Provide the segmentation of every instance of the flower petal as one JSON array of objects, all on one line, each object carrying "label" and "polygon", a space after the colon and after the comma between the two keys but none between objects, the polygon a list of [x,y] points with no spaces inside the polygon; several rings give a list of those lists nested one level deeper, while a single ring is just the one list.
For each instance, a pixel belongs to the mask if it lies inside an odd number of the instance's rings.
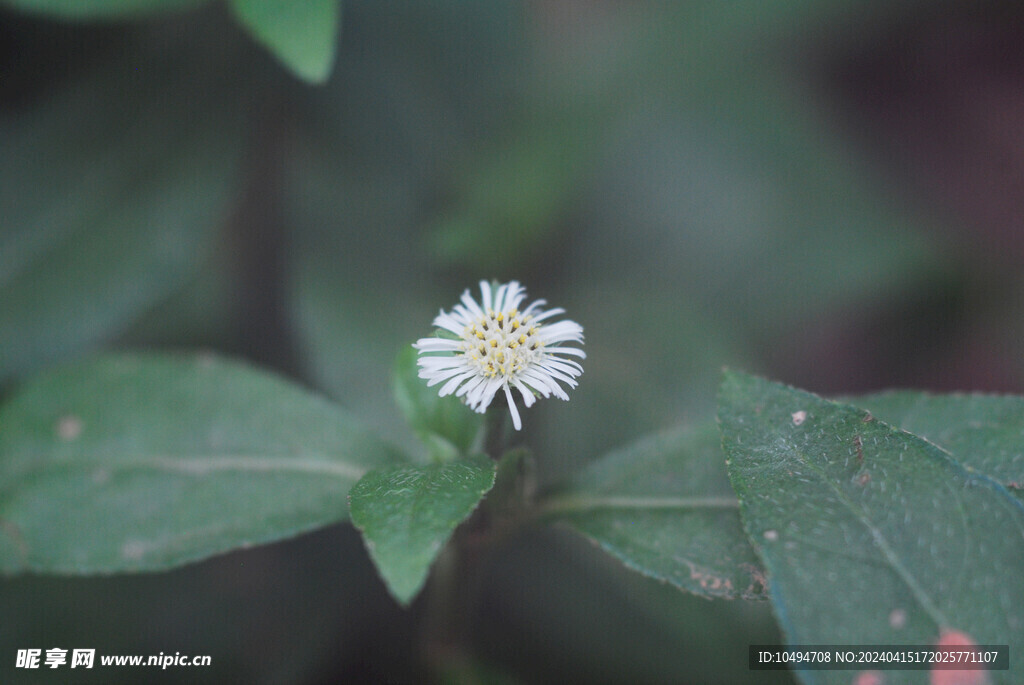
[{"label": "flower petal", "polygon": [[521,430],[522,425],[520,416],[519,414],[510,390],[508,384],[504,383],[502,386],[506,397],[509,410],[511,414],[515,430]]},{"label": "flower petal", "polygon": [[459,340],[454,340],[439,338],[424,338],[417,341],[413,346],[421,352],[456,351],[465,343]]},{"label": "flower petal", "polygon": [[537,400],[536,396],[517,378],[513,377],[511,381],[516,388],[520,391],[524,401],[524,405],[528,408]]}]

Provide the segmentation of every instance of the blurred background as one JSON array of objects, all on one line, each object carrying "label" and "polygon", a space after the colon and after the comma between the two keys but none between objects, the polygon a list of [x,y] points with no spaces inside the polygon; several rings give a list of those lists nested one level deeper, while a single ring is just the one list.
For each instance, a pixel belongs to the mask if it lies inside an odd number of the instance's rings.
[{"label": "blurred background", "polygon": [[[588,461],[653,430],[711,419],[721,366],[739,367],[824,394],[849,394],[891,387],[1021,393],[1024,381],[1024,10],[1015,2],[796,0],[658,3],[572,2],[409,2],[345,1],[334,70],[323,86],[304,84],[247,36],[221,2],[121,21],[66,22],[0,5],[0,400],[41,370],[107,349],[212,350],[266,366],[337,401],[382,434],[418,451],[390,395],[394,358],[481,279],[517,280],[586,328],[586,371],[570,402],[543,401],[525,414],[522,441],[535,450],[543,484],[553,487]],[[37,682],[49,674],[12,669],[17,648],[92,647],[105,654],[211,654],[213,668],[144,673],[147,680],[257,683],[359,681],[421,682],[427,675],[417,653],[423,606],[401,611],[391,602],[351,528],[340,526],[280,544],[225,556],[169,573],[96,579],[18,578],[0,582],[0,670],[4,682]],[[768,605],[695,599],[627,572],[566,532],[547,529],[511,540],[487,561],[479,579],[473,667],[481,679],[502,682],[789,682],[787,675],[747,672],[747,644],[779,642]],[[81,679],[137,681],[139,672],[107,669]]]}]

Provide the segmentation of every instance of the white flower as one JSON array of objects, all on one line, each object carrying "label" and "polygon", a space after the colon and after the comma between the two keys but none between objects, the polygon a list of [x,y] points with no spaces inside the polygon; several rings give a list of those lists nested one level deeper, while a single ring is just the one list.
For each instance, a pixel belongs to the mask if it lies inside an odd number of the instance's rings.
[{"label": "white flower", "polygon": [[536,401],[536,394],[546,397],[553,395],[564,400],[570,399],[559,383],[575,388],[583,368],[569,356],[585,358],[583,350],[573,347],[562,347],[563,343],[583,343],[583,328],[573,321],[548,322],[548,318],[565,312],[560,308],[543,310],[544,300],[537,300],[521,311],[519,307],[525,296],[525,290],[515,281],[492,288],[488,282],[480,281],[481,299],[478,305],[467,288],[450,313],[443,311],[434,319],[433,325],[456,336],[423,338],[413,345],[419,352],[419,377],[428,380],[428,387],[446,381],[438,393],[442,397],[454,393],[476,412],[484,413],[499,389],[504,391],[515,428],[521,430],[521,420],[511,392],[512,387],[519,391],[527,408]]}]

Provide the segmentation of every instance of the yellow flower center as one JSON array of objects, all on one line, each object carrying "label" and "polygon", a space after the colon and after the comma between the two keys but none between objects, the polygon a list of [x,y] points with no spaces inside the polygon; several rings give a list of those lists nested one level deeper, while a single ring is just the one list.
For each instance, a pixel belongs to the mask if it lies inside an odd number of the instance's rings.
[{"label": "yellow flower center", "polygon": [[464,329],[462,336],[461,353],[468,359],[470,366],[486,377],[510,379],[527,368],[543,354],[543,344],[538,335],[538,327],[529,325],[530,316],[520,318],[518,310],[496,313],[489,310],[486,315]]}]

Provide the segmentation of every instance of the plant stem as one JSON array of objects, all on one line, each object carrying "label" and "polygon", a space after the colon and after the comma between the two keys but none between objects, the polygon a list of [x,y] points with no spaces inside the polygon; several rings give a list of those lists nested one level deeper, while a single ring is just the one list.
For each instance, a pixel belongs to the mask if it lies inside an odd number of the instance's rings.
[{"label": "plant stem", "polygon": [[482,509],[478,509],[471,518],[459,527],[434,564],[427,589],[425,613],[422,623],[420,641],[426,664],[439,682],[466,682],[472,680],[471,640],[475,603],[479,593],[479,567],[482,553],[486,553],[489,518]]},{"label": "plant stem", "polygon": [[[433,565],[425,599],[425,615],[422,622],[421,644],[427,664],[440,681],[461,680],[474,671],[469,658],[473,615],[479,591],[479,568],[495,532],[495,507],[484,504],[477,509],[471,517],[456,529],[452,537]],[[486,453],[497,463],[506,454],[513,433],[506,401],[503,397],[500,402],[494,402],[485,415],[483,446]],[[515,495],[513,490],[506,497]]]},{"label": "plant stem", "polygon": [[[522,495],[517,488],[521,486],[522,474],[511,472],[504,475],[513,487],[497,488],[489,495],[490,499],[477,509],[470,518],[457,528],[449,542],[434,563],[426,593],[420,640],[427,665],[440,681],[458,681],[473,680],[474,667],[469,656],[475,607],[480,591],[480,567],[496,534],[500,537],[501,529],[507,515],[506,509],[515,509]],[[497,463],[508,451],[512,436],[512,428],[506,398],[494,402],[485,415],[483,446],[485,453]],[[497,495],[502,500],[515,499],[494,504],[492,498]]]},{"label": "plant stem", "polygon": [[511,440],[511,428],[507,404],[507,400],[502,396],[500,403],[494,402],[485,414],[485,431],[484,448],[487,455],[494,461],[498,461],[507,450]]}]

